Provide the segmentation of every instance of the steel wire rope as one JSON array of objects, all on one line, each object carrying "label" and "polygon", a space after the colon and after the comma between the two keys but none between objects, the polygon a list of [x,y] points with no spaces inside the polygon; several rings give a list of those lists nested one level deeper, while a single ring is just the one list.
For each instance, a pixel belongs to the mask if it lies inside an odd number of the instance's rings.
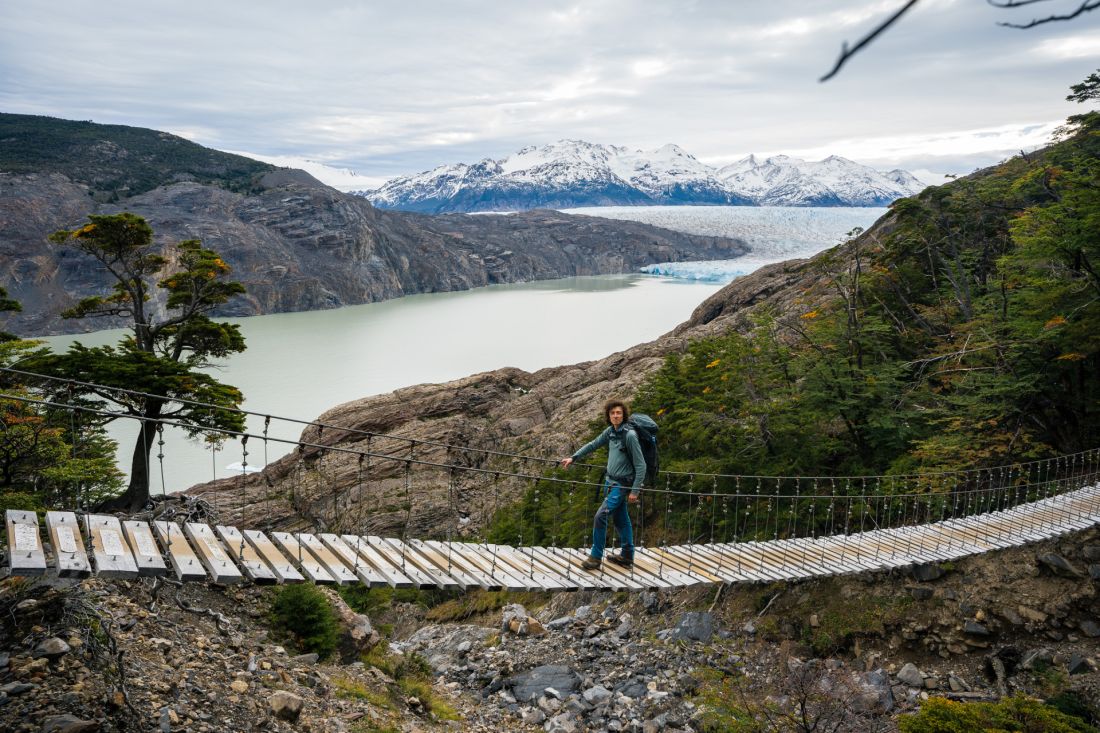
[{"label": "steel wire rope", "polygon": [[157,456],[158,460],[162,492],[161,494],[162,500],[166,497],[166,485],[164,465],[164,457],[165,459],[164,448],[165,442],[163,436],[164,432],[164,428],[163,424],[158,423],[157,427],[158,437],[157,446],[158,444],[158,452]]}]

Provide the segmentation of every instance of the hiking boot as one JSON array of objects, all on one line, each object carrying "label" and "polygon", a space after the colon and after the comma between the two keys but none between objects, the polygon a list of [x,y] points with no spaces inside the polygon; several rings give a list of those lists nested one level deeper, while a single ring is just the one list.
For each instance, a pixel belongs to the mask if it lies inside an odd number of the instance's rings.
[{"label": "hiking boot", "polygon": [[601,560],[602,559],[590,556],[582,562],[581,567],[586,570],[598,570],[601,566]]},{"label": "hiking boot", "polygon": [[625,568],[631,568],[633,564],[632,558],[628,558],[618,554],[613,554],[608,557],[609,561]]}]

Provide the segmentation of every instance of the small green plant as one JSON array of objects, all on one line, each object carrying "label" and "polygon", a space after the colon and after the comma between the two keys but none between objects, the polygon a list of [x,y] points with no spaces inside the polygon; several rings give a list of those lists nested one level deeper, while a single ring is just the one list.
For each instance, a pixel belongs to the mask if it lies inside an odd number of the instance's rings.
[{"label": "small green plant", "polygon": [[432,714],[438,719],[456,721],[461,719],[457,711],[433,692],[430,682],[419,679],[405,678],[398,681],[398,686],[405,695],[419,700],[424,709]]},{"label": "small green plant", "polygon": [[962,703],[940,698],[932,698],[924,703],[917,714],[901,718],[899,722],[899,733],[969,733],[973,731],[995,731],[1006,733],[1096,733],[1097,729],[1080,718],[1067,715],[1039,701],[1019,696],[1015,696],[993,703]]},{"label": "small green plant", "polygon": [[322,658],[327,658],[335,651],[338,641],[338,628],[335,615],[324,593],[312,584],[295,584],[280,588],[273,601],[271,615],[272,628],[278,633],[289,637],[298,648],[307,653],[316,653]]},{"label": "small green plant", "polygon": [[1089,703],[1082,695],[1074,691],[1065,690],[1046,700],[1046,704],[1067,715],[1081,719],[1094,726],[1100,725],[1100,707]]},{"label": "small green plant", "polygon": [[700,733],[757,733],[763,729],[746,709],[736,704],[739,697],[738,680],[735,676],[722,671],[707,667],[701,667],[694,670],[693,674],[701,681],[693,700],[701,709],[701,714],[698,720]]},{"label": "small green plant", "polygon": [[393,709],[392,703],[388,696],[370,689],[363,684],[347,678],[337,677],[331,681],[336,690],[337,698],[363,700],[374,706],[385,709]]}]

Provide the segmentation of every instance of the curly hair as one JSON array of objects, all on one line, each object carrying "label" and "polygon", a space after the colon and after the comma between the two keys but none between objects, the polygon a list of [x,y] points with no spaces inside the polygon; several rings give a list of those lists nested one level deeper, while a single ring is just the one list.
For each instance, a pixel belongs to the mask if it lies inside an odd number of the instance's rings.
[{"label": "curly hair", "polygon": [[611,410],[617,407],[622,408],[623,412],[623,418],[624,422],[630,417],[630,411],[628,406],[624,401],[614,398],[607,401],[603,408],[603,413],[606,421],[609,425],[611,424],[610,415]]}]

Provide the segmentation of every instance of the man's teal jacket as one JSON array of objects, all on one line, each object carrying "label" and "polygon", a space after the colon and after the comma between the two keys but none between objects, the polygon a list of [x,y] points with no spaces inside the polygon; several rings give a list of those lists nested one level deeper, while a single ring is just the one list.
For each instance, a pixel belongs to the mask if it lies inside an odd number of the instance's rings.
[{"label": "man's teal jacket", "polygon": [[632,428],[626,427],[625,424],[617,429],[609,425],[599,436],[576,451],[572,456],[573,460],[579,460],[603,446],[608,446],[607,477],[612,481],[622,486],[631,485],[631,494],[638,494],[645,477],[646,466],[637,435]]}]

